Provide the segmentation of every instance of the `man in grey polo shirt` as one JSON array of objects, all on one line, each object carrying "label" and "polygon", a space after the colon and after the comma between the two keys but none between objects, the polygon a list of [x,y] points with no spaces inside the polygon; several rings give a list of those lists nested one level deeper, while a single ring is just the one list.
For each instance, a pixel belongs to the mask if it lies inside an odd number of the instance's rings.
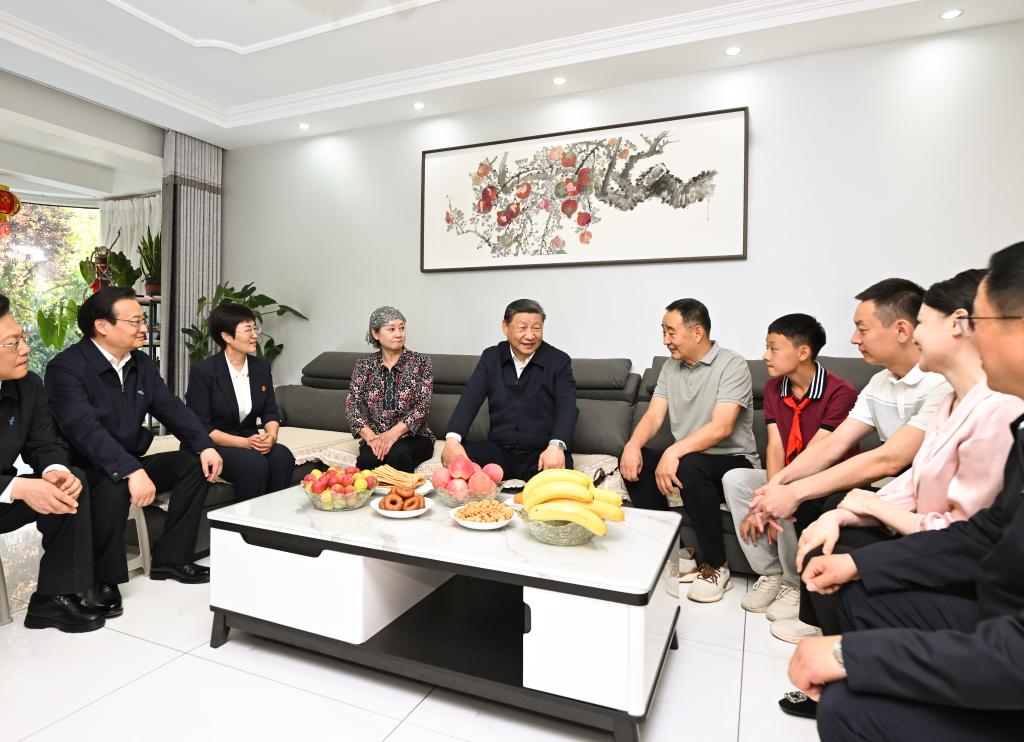
[{"label": "man in grey polo shirt", "polygon": [[[687,596],[697,602],[717,602],[732,585],[726,562],[720,507],[724,500],[721,477],[734,468],[748,468],[759,465],[752,428],[753,402],[751,377],[745,358],[710,340],[710,317],[706,305],[691,297],[670,303],[662,321],[663,341],[672,358],[663,365],[651,403],[623,450],[620,467],[633,504],[640,508],[666,510],[681,506],[681,497],[697,534],[696,565],[679,579],[693,582]],[[662,426],[667,412],[674,443],[663,451],[645,447]]]}]

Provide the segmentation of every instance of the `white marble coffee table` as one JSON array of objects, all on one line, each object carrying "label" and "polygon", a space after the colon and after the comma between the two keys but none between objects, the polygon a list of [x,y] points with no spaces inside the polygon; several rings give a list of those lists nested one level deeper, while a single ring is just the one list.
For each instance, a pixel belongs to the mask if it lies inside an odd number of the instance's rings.
[{"label": "white marble coffee table", "polygon": [[639,740],[637,724],[647,715],[667,651],[674,646],[678,603],[666,593],[667,560],[676,555],[680,518],[675,514],[628,509],[625,523],[610,523],[608,534],[580,547],[553,547],[536,542],[519,519],[497,531],[474,531],[460,527],[440,503],[422,517],[405,520],[386,519],[369,508],[334,513],[315,510],[299,486],[224,508],[211,513],[211,608],[215,618],[210,646],[220,647],[234,628],[451,689],[614,732],[616,740]]}]

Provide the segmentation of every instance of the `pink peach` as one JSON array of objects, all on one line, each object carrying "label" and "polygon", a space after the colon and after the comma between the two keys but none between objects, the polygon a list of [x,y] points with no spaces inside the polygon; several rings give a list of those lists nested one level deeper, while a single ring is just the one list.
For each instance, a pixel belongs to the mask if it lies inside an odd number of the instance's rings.
[{"label": "pink peach", "polygon": [[434,471],[431,477],[431,481],[435,488],[444,489],[452,479],[452,476],[446,468],[441,467]]},{"label": "pink peach", "polygon": [[473,464],[468,458],[460,457],[452,461],[448,468],[449,473],[453,479],[468,480],[474,472]]},{"label": "pink peach", "polygon": [[468,488],[471,493],[476,494],[487,494],[494,490],[494,483],[488,475],[484,471],[480,471],[473,474],[468,483]]},{"label": "pink peach", "polygon": [[497,463],[490,463],[483,467],[482,471],[496,484],[502,481],[503,477],[503,470]]}]

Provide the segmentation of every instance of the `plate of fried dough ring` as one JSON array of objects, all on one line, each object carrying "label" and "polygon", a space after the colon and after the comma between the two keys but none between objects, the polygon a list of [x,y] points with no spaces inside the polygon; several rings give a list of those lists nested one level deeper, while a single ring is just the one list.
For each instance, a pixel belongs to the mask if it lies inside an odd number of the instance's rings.
[{"label": "plate of fried dough ring", "polygon": [[370,505],[373,510],[384,516],[394,518],[409,518],[419,516],[426,512],[433,506],[433,502],[422,495],[416,493],[412,487],[394,486],[387,495],[373,500]]}]

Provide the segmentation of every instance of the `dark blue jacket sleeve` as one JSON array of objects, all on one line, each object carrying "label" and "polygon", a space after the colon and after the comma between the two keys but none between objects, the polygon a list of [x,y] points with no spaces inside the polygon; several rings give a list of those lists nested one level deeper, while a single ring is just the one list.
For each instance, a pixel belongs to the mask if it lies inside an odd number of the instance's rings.
[{"label": "dark blue jacket sleeve", "polygon": [[28,375],[23,383],[31,399],[32,410],[29,430],[21,453],[25,461],[37,473],[41,473],[49,465],[60,465],[70,467],[67,445],[58,434],[47,398],[46,392],[41,379],[33,373]]},{"label": "dark blue jacket sleeve", "polygon": [[452,414],[446,432],[456,433],[465,438],[483,402],[487,398],[490,386],[491,371],[488,361],[488,351],[485,351],[468,381]]},{"label": "dark blue jacket sleeve", "polygon": [[269,362],[260,360],[264,368],[263,373],[267,383],[267,391],[264,408],[260,416],[262,424],[265,425],[270,422],[274,422],[281,423],[281,416],[277,407],[272,374]]},{"label": "dark blue jacket sleeve", "polygon": [[579,413],[576,402],[576,386],[572,371],[571,361],[567,358],[564,365],[556,371],[554,381],[555,403],[555,411],[552,438],[560,440],[566,444],[571,450],[575,427]]}]

